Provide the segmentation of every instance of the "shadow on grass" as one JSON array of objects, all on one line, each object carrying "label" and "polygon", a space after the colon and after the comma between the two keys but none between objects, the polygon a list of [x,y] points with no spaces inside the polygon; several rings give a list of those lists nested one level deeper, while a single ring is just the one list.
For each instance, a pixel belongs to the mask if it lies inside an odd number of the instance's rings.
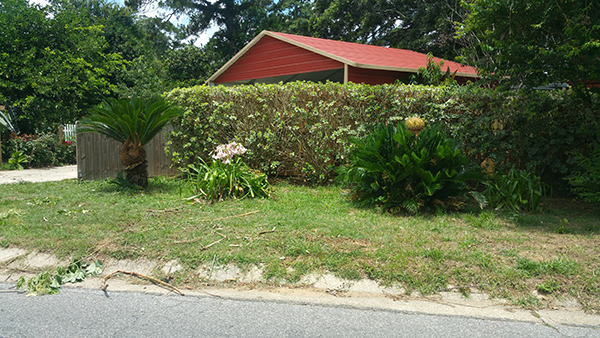
[{"label": "shadow on grass", "polygon": [[174,191],[178,191],[183,194],[187,193],[188,188],[185,180],[179,177],[167,177],[163,176],[151,177],[148,180],[148,187],[144,189],[138,186],[130,184],[124,177],[118,176],[117,178],[104,180],[102,184],[96,189],[98,192],[109,193],[120,193],[131,196],[138,195],[149,195],[167,193],[171,193]]},{"label": "shadow on grass", "polygon": [[476,203],[468,203],[459,211],[447,210],[443,212],[423,209],[417,215],[403,214],[394,216],[415,216],[430,221],[435,221],[441,216],[450,216],[460,218],[474,228],[484,228],[488,230],[501,229],[503,223],[513,224],[516,231],[531,232],[585,235],[600,234],[600,205],[566,198],[553,198],[545,201],[542,210],[536,213],[522,212],[518,213],[510,210],[495,210],[488,208],[481,209]]},{"label": "shadow on grass", "polygon": [[587,235],[600,233],[600,211],[597,205],[581,201],[570,199],[555,198],[548,200],[544,203],[542,211],[538,213],[528,213],[526,212],[516,213],[508,211],[503,211],[499,213],[499,217],[501,217],[517,226],[516,230],[541,232],[545,233],[568,234]]}]

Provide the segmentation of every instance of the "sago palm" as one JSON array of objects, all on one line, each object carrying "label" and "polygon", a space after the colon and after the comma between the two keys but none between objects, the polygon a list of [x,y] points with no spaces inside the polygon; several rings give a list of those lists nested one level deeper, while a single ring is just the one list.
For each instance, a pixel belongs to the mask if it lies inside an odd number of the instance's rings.
[{"label": "sago palm", "polygon": [[143,147],[149,142],[174,118],[182,115],[183,111],[167,102],[162,98],[156,97],[146,101],[135,97],[130,99],[116,99],[112,98],[104,101],[101,105],[94,107],[86,117],[79,122],[78,133],[91,132],[97,132],[123,143],[119,154],[127,179],[130,183],[146,188],[148,183],[148,178],[146,153]]}]

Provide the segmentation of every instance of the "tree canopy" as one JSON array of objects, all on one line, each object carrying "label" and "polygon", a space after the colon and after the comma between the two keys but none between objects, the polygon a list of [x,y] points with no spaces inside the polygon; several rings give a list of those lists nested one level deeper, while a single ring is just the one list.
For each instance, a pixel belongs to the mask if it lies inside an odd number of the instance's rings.
[{"label": "tree canopy", "polygon": [[475,0],[465,5],[470,13],[458,33],[470,43],[464,51],[463,60],[477,66],[485,72],[495,81],[513,86],[526,86],[533,87],[552,83],[567,82],[583,91],[587,82],[600,80],[600,2],[592,0],[555,0],[551,1],[531,0]]},{"label": "tree canopy", "polygon": [[73,121],[87,108],[99,102],[104,95],[111,95],[115,88],[110,79],[123,67],[124,61],[120,54],[105,51],[107,45],[100,26],[92,24],[75,11],[56,11],[49,7],[44,8],[29,5],[26,0],[5,0],[0,5],[0,22],[5,24],[0,33],[0,89],[5,103],[18,112],[18,116],[13,121],[16,128],[25,133],[33,133],[37,127],[51,122],[60,123]]},{"label": "tree canopy", "polygon": [[[60,123],[70,123],[84,115],[89,108],[108,98],[153,97],[178,86],[199,85],[264,29],[316,37],[408,49],[452,60],[457,59],[479,68],[495,83],[506,84],[508,88],[537,86],[566,81],[583,93],[589,92],[584,85],[600,79],[600,2],[592,0],[473,0],[244,0],[126,0],[126,7],[107,0],[51,0],[48,6],[31,5],[27,0],[5,0],[0,3],[0,21],[3,25],[0,35],[0,105],[4,105],[16,128],[25,134],[41,131]],[[148,17],[137,10],[148,4],[157,4],[170,11],[162,17]],[[207,45],[200,47],[191,44],[189,38],[216,28]],[[185,25],[176,27],[169,19],[184,15],[188,18]]]},{"label": "tree canopy", "polygon": [[[159,20],[137,16],[131,9],[105,0],[52,0],[48,6],[31,5],[27,0],[5,0],[0,3],[0,21],[3,25],[0,35],[0,105],[6,106],[15,127],[21,133],[31,134],[53,129],[57,124],[72,123],[86,114],[87,110],[108,97],[130,97],[135,95],[147,98],[160,94],[176,85],[182,71],[175,66],[165,69],[163,61],[171,56],[171,51],[182,44],[168,33],[175,32],[173,28]],[[200,75],[198,71],[189,76]]]}]

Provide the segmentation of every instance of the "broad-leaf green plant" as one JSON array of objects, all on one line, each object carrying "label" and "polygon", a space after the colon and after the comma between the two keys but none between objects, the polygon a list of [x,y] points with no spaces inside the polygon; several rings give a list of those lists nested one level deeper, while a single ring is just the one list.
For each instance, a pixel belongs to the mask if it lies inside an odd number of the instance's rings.
[{"label": "broad-leaf green plant", "polygon": [[12,169],[21,170],[25,169],[24,168],[22,164],[30,162],[29,161],[29,159],[27,155],[22,151],[14,151],[8,161],[9,165]]},{"label": "broad-leaf green plant", "polygon": [[372,133],[362,139],[356,138],[350,139],[354,147],[349,156],[349,165],[338,168],[339,180],[352,189],[351,198],[360,204],[380,206],[384,211],[397,212],[401,211],[415,213],[423,206],[438,208],[458,207],[462,204],[457,198],[463,197],[468,190],[467,181],[481,178],[480,170],[468,168],[469,159],[460,153],[460,149],[453,139],[448,138],[439,125],[426,126],[418,135],[413,135],[404,123],[397,124],[378,125]]},{"label": "broad-leaf green plant", "polygon": [[496,209],[509,208],[516,212],[523,211],[537,212],[539,209],[540,202],[547,196],[549,188],[542,182],[540,177],[523,170],[512,168],[505,174],[491,176],[488,181],[484,183],[486,187],[484,194],[490,206]]},{"label": "broad-leaf green plant", "polygon": [[212,202],[216,202],[228,198],[265,197],[269,197],[270,186],[267,179],[267,175],[249,167],[244,163],[241,157],[234,155],[241,155],[247,150],[241,145],[234,142],[233,143],[218,146],[216,150],[212,156],[213,160],[208,163],[201,159],[194,165],[189,165],[188,170],[188,179],[194,188],[195,194],[188,199],[192,200],[198,198],[204,198]]},{"label": "broad-leaf green plant", "polygon": [[93,108],[88,116],[81,120],[77,129],[77,133],[92,132],[97,132],[123,143],[120,153],[120,160],[123,165],[127,180],[132,184],[145,188],[148,184],[147,156],[143,147],[148,143],[173,119],[184,114],[180,108],[169,103],[160,97],[155,97],[146,101],[140,98],[134,97],[130,99],[117,99],[111,98],[106,100],[100,105]]}]

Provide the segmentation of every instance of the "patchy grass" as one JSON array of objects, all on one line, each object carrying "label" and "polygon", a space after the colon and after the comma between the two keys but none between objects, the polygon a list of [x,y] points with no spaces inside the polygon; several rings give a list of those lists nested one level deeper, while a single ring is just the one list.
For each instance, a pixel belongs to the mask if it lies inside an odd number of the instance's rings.
[{"label": "patchy grass", "polygon": [[567,200],[552,200],[544,206],[545,212],[537,214],[519,214],[472,209],[464,212],[435,215],[395,216],[368,209],[357,209],[348,202],[346,192],[338,187],[304,187],[280,183],[275,186],[275,199],[230,200],[213,204],[183,202],[188,195],[186,184],[176,179],[154,178],[146,191],[125,190],[107,181],[71,181],[2,185],[0,191],[0,246],[42,250],[63,257],[74,257],[133,259],[141,257],[162,261],[175,259],[187,269],[174,277],[173,282],[181,284],[194,281],[193,270],[204,264],[224,264],[232,262],[243,268],[263,264],[265,276],[274,280],[295,282],[308,273],[330,271],[345,279],[372,278],[387,284],[400,284],[410,293],[432,294],[452,285],[465,290],[475,286],[492,296],[503,297],[524,307],[546,306],[548,301],[531,296],[534,290],[555,297],[575,297],[591,312],[600,311],[600,227],[598,210],[592,206]]}]

